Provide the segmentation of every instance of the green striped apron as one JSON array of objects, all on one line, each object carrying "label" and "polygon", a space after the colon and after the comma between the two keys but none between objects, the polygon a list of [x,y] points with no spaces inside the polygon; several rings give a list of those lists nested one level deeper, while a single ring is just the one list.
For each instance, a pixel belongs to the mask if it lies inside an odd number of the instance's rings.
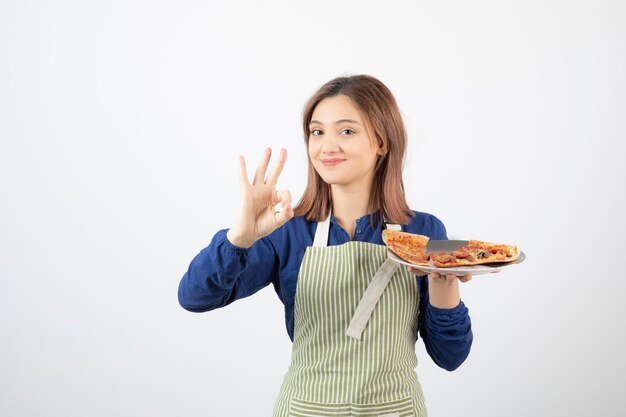
[{"label": "green striped apron", "polygon": [[357,416],[361,417],[426,416],[426,410],[420,385],[414,370],[417,364],[415,352],[419,294],[415,277],[405,269],[388,260],[386,246],[353,241],[340,245],[327,247],[329,224],[329,219],[318,224],[313,247],[306,248],[298,278],[295,298],[294,337],[291,362],[274,408],[273,417]]}]

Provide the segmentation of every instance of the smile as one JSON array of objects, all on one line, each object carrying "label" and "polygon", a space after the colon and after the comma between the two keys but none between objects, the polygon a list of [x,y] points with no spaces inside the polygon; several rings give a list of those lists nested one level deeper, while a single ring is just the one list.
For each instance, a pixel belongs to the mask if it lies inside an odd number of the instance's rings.
[{"label": "smile", "polygon": [[337,158],[329,158],[327,159],[321,159],[322,164],[325,166],[334,166],[339,164],[345,161],[345,159]]}]

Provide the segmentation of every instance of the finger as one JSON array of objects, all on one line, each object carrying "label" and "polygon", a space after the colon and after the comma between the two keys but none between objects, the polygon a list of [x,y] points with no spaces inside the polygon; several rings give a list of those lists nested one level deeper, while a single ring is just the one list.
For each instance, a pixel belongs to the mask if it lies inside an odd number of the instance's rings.
[{"label": "finger", "polygon": [[271,171],[266,181],[266,183],[270,185],[275,186],[281,173],[286,161],[287,153],[286,149],[281,148],[276,164]]},{"label": "finger", "polygon": [[245,160],[243,156],[239,156],[240,174],[240,181],[242,186],[245,185],[250,185],[247,173],[246,165]]},{"label": "finger", "polygon": [[278,228],[284,224],[291,219],[294,215],[293,208],[292,209],[291,204],[290,202],[288,203],[283,203],[281,207],[281,211],[275,213],[275,220]]},{"label": "finger", "polygon": [[460,276],[458,277],[461,282],[467,282],[471,280],[473,276],[471,275],[473,274],[465,274],[467,275]]},{"label": "finger", "polygon": [[450,274],[448,276],[447,274],[445,278],[446,282],[447,287],[448,286],[452,286],[454,283],[457,277],[456,275]]},{"label": "finger", "polygon": [[441,279],[439,274],[435,272],[429,274],[429,277],[435,281],[439,281]]},{"label": "finger", "polygon": [[265,179],[265,175],[271,156],[271,148],[265,148],[264,154],[256,170],[253,182],[254,185],[264,183]]},{"label": "finger", "polygon": [[276,191],[274,195],[274,200],[273,205],[275,205],[279,203],[286,204],[291,204],[292,200],[292,198],[291,193],[287,190],[282,190],[280,191]]}]

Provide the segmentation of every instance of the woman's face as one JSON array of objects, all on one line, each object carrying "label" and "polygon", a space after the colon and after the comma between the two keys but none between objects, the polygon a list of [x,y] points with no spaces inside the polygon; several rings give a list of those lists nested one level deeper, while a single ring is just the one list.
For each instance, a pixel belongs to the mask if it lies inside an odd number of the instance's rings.
[{"label": "woman's face", "polygon": [[371,187],[378,155],[382,153],[376,143],[371,137],[366,122],[359,111],[350,98],[344,95],[339,95],[323,99],[314,109],[309,127],[310,132],[308,146],[309,156],[316,170],[325,182],[332,185],[344,186],[354,190]]}]

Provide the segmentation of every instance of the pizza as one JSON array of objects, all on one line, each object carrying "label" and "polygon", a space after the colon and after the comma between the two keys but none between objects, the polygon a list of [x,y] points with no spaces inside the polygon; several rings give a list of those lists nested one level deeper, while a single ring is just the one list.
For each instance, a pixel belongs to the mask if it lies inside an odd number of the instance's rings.
[{"label": "pizza", "polygon": [[429,265],[429,258],[426,252],[426,247],[430,237],[420,235],[397,231],[389,229],[385,229],[382,233],[382,237],[385,244],[398,256],[404,260],[413,264],[426,266]]},{"label": "pizza", "polygon": [[430,260],[437,267],[451,267],[515,261],[521,253],[518,247],[514,245],[494,243],[475,240],[470,240],[467,245],[459,246],[456,250],[449,252],[427,252],[426,248],[429,240],[426,236],[391,230],[383,230],[383,241],[398,257],[410,263],[420,266],[430,266]]}]

